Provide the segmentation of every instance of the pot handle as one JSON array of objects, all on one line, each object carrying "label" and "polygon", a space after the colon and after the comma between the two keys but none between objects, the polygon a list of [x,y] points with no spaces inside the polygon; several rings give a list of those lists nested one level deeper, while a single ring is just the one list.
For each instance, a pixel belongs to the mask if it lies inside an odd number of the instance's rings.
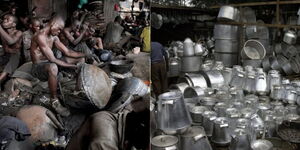
[{"label": "pot handle", "polygon": [[195,142],[205,137],[205,135],[204,134],[201,134],[197,135],[194,137],[193,138]]},{"label": "pot handle", "polygon": [[221,128],[230,126],[227,124],[221,124],[220,126]]}]

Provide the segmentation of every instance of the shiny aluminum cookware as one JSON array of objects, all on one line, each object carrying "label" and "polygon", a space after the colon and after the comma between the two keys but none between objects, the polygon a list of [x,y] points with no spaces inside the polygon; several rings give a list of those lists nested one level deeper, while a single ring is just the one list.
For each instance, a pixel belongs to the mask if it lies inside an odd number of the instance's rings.
[{"label": "shiny aluminum cookware", "polygon": [[220,71],[224,69],[224,65],[222,61],[215,61],[214,65],[212,69],[213,70],[219,70]]},{"label": "shiny aluminum cookware", "polygon": [[187,83],[188,85],[193,87],[198,86],[202,88],[207,88],[207,86],[208,88],[207,83],[205,79],[201,74],[191,73],[186,73],[184,76],[184,77],[179,78],[177,82],[180,83]]},{"label": "shiny aluminum cookware", "polygon": [[255,72],[253,71],[250,72],[249,71],[245,80],[245,82],[242,87],[245,92],[248,93],[255,93]]},{"label": "shiny aluminum cookware", "polygon": [[248,119],[250,119],[253,114],[255,114],[255,110],[251,108],[247,107],[248,108],[243,108],[241,111],[242,117]]},{"label": "shiny aluminum cookware", "polygon": [[284,34],[283,41],[288,44],[295,44],[297,39],[297,36],[295,32],[290,30],[288,31]]},{"label": "shiny aluminum cookware", "polygon": [[215,52],[222,53],[237,53],[239,52],[238,47],[239,49],[238,45],[238,41],[234,39],[216,39],[215,44]]},{"label": "shiny aluminum cookware", "polygon": [[273,90],[271,92],[270,97],[274,100],[281,100],[284,96],[284,90],[282,86],[280,85],[273,85]]},{"label": "shiny aluminum cookware", "polygon": [[226,110],[228,106],[227,104],[223,102],[218,102],[220,103],[216,103],[216,106],[215,104],[214,109],[217,114],[217,116],[221,117],[225,117],[226,115]]},{"label": "shiny aluminum cookware", "polygon": [[241,114],[238,109],[234,108],[228,108],[225,110],[226,116],[224,117],[227,117],[229,122],[229,127],[232,131],[233,130],[235,129],[237,125],[236,123],[237,119],[241,117]]},{"label": "shiny aluminum cookware", "polygon": [[224,145],[224,146],[230,143],[231,141],[231,135],[229,127],[229,123],[228,118],[224,117],[218,117],[218,118],[214,120],[213,133],[211,140],[214,143],[218,145]]},{"label": "shiny aluminum cookware", "polygon": [[202,96],[206,95],[205,94],[205,89],[197,86],[195,87],[187,87],[184,91],[184,98],[192,98]]},{"label": "shiny aluminum cookware", "polygon": [[180,140],[181,150],[212,150],[212,148],[205,133],[204,128],[200,126],[194,127],[196,126],[188,128],[186,132],[181,135],[180,136]]},{"label": "shiny aluminum cookware", "polygon": [[270,141],[261,139],[257,140],[256,140],[251,143],[251,146],[252,150],[271,150],[273,149],[273,145]]},{"label": "shiny aluminum cookware", "polygon": [[180,62],[179,58],[173,57],[169,59],[169,75],[170,77],[174,77],[179,76],[180,71],[181,67],[180,66]]},{"label": "shiny aluminum cookware", "polygon": [[269,92],[273,91],[274,85],[281,85],[281,76],[279,72],[280,71],[275,70],[271,70],[268,72],[267,79],[267,89]]},{"label": "shiny aluminum cookware", "polygon": [[265,71],[267,71],[271,70],[271,66],[270,57],[268,56],[266,57],[262,60],[262,66],[264,70]]},{"label": "shiny aluminum cookware", "polygon": [[204,46],[200,43],[195,43],[194,47],[194,51],[195,55],[197,55],[202,56],[204,53],[206,51]]},{"label": "shiny aluminum cookware", "polygon": [[267,88],[267,82],[266,75],[262,74],[260,74],[256,76],[255,81],[255,90],[258,95],[266,95],[268,93]]},{"label": "shiny aluminum cookware", "polygon": [[217,117],[217,116],[216,112],[212,111],[205,111],[203,114],[203,122],[202,124],[204,128],[206,135],[210,137],[212,136],[213,130],[214,121]]},{"label": "shiny aluminum cookware", "polygon": [[236,128],[239,128],[247,130],[249,133],[250,128],[250,124],[251,124],[250,120],[245,118],[239,118],[238,120],[237,118],[236,124]]},{"label": "shiny aluminum cookware", "polygon": [[294,57],[289,60],[289,64],[290,64],[293,71],[293,72],[297,74],[300,73],[300,64],[299,64],[297,59]]},{"label": "shiny aluminum cookware", "polygon": [[297,108],[298,106],[294,104],[290,104],[286,106],[286,110],[287,109],[289,114],[297,114],[298,112],[297,113]]},{"label": "shiny aluminum cookware", "polygon": [[236,72],[238,73],[233,73],[233,75],[232,80],[231,80],[229,85],[237,88],[242,88],[243,85],[245,81],[245,72]]},{"label": "shiny aluminum cookware", "polygon": [[278,62],[282,69],[285,74],[290,75],[294,73],[288,60],[285,56],[281,55],[278,55],[277,58]]},{"label": "shiny aluminum cookware", "polygon": [[184,92],[187,87],[189,87],[189,85],[187,83],[184,82],[180,83],[170,85],[170,89],[173,90],[171,89],[178,90],[182,93],[184,93]]},{"label": "shiny aluminum cookware", "polygon": [[295,104],[297,99],[297,93],[295,89],[293,88],[285,88],[284,93],[283,101],[290,104]]},{"label": "shiny aluminum cookware", "polygon": [[200,103],[202,106],[206,106],[207,107],[211,110],[213,110],[214,105],[217,103],[217,99],[213,97],[209,96],[210,97],[201,97],[200,99]]},{"label": "shiny aluminum cookware", "polygon": [[204,112],[209,110],[207,107],[203,106],[195,106],[191,108],[190,111],[191,117],[193,121],[193,122],[198,123],[202,123],[203,117],[204,116],[202,116]]},{"label": "shiny aluminum cookware", "polygon": [[268,103],[259,103],[257,106],[258,112],[257,113],[262,119],[264,117],[264,113],[269,110],[270,110],[272,106]]},{"label": "shiny aluminum cookware", "polygon": [[234,135],[233,133],[231,143],[229,149],[230,150],[252,150],[251,147],[251,138],[250,136],[245,129],[235,129],[234,131]]},{"label": "shiny aluminum cookware", "polygon": [[225,84],[225,85],[229,85],[230,82],[232,78],[232,68],[225,67],[222,71],[222,74],[224,78]]},{"label": "shiny aluminum cookware", "polygon": [[215,88],[219,88],[224,85],[224,78],[221,72],[222,71],[215,70],[211,70],[209,71],[204,72],[202,71],[203,72],[199,72],[203,75],[207,82],[209,87]]},{"label": "shiny aluminum cookware", "polygon": [[263,59],[265,57],[266,53],[266,51],[264,47],[259,41],[255,40],[250,40],[246,41],[243,48],[241,52],[241,58],[246,60],[247,59]]},{"label": "shiny aluminum cookware", "polygon": [[262,60],[260,59],[245,59],[247,60],[242,60],[242,62],[243,66],[247,66],[260,67],[262,66]]},{"label": "shiny aluminum cookware", "polygon": [[175,134],[179,132],[183,132],[186,128],[190,126],[192,122],[190,115],[185,105],[182,93],[179,91],[174,91],[170,92],[164,93],[160,95],[159,96],[156,118],[158,123],[158,128],[168,134]]},{"label": "shiny aluminum cookware", "polygon": [[279,63],[277,58],[273,56],[272,56],[268,59],[270,59],[271,67],[271,69],[280,71],[281,73],[282,71],[282,69]]},{"label": "shiny aluminum cookware", "polygon": [[178,150],[178,141],[179,141],[177,137],[176,136],[166,135],[158,135],[160,136],[155,136],[157,137],[152,138],[151,143],[151,149],[154,150]]},{"label": "shiny aluminum cookware", "polygon": [[217,17],[218,20],[223,20],[228,21],[226,20],[234,21],[238,22],[240,18],[239,10],[238,9],[231,6],[222,6],[219,11],[219,13]]},{"label": "shiny aluminum cookware", "polygon": [[237,39],[238,35],[237,32],[238,34],[237,30],[238,32],[238,26],[226,25],[220,24],[216,24],[214,27],[214,39]]},{"label": "shiny aluminum cookware", "polygon": [[202,62],[202,60],[201,56],[184,56],[186,57],[181,57],[181,72],[195,72],[200,71]]},{"label": "shiny aluminum cookware", "polygon": [[194,56],[195,52],[194,54],[194,45],[192,44],[194,44],[192,40],[190,38],[186,38],[183,43],[183,56]]}]

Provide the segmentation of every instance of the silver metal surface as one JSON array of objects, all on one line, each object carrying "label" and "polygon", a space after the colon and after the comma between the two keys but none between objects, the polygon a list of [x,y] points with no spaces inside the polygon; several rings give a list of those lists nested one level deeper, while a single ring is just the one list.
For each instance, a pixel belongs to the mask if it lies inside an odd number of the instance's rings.
[{"label": "silver metal surface", "polygon": [[181,71],[184,72],[195,72],[200,71],[201,66],[202,62],[202,60],[201,56],[188,56],[184,57],[181,57]]},{"label": "silver metal surface", "polygon": [[180,90],[183,94],[184,92],[184,90],[188,87],[190,86],[186,83],[184,82],[183,82],[181,83],[174,84],[170,86],[170,89],[175,89]]},{"label": "silver metal surface", "polygon": [[229,123],[228,118],[224,117],[218,117],[218,118],[214,120],[214,124],[213,133],[211,140],[214,143],[218,145],[226,145],[230,143],[231,141],[231,134],[229,128]]},{"label": "silver metal surface", "polygon": [[157,136],[153,138],[152,137],[151,144],[151,149],[154,150],[166,150],[168,149],[173,150],[177,150],[178,148],[178,141],[179,141],[177,137],[176,136],[166,135],[160,135],[158,136]]},{"label": "silver metal surface", "polygon": [[219,88],[224,85],[225,81],[223,76],[221,72],[222,71],[215,70],[212,70],[204,72],[202,71],[203,72],[199,72],[203,75],[207,82],[209,87],[215,88]]},{"label": "silver metal surface", "polygon": [[238,54],[236,53],[230,53],[232,54],[226,53],[216,53],[218,52],[214,53],[215,60],[218,61],[222,61],[224,65],[224,66],[228,67],[232,67],[233,65],[237,65],[238,63]]},{"label": "silver metal surface", "polygon": [[266,53],[266,51],[264,47],[259,41],[255,40],[249,40],[247,41],[246,41],[243,48],[241,52],[241,58],[244,59],[263,59],[265,57]]},{"label": "silver metal surface", "polygon": [[237,53],[239,52],[238,41],[233,39],[216,39],[215,42],[215,52],[226,53]]},{"label": "silver metal surface", "polygon": [[180,135],[181,150],[212,150],[212,148],[205,133],[204,128],[200,126],[195,126],[197,127],[192,127],[188,128],[186,132],[184,134]]},{"label": "silver metal surface", "polygon": [[238,26],[226,25],[220,24],[216,24],[214,27],[214,39],[237,39],[237,36]]},{"label": "silver metal surface", "polygon": [[183,43],[183,56],[194,56],[195,52],[194,54],[194,47],[193,42],[190,38],[186,38],[184,42]]},{"label": "silver metal surface", "polygon": [[218,20],[225,20],[225,21],[227,20],[234,21],[238,22],[240,18],[240,14],[238,9],[231,6],[222,6],[219,11],[219,13],[217,17]]},{"label": "silver metal surface", "polygon": [[262,60],[260,59],[249,59],[247,60],[242,60],[242,62],[243,66],[247,66],[260,67],[262,66]]},{"label": "silver metal surface", "polygon": [[202,116],[204,112],[209,110],[207,107],[203,106],[194,106],[192,107],[191,107],[190,111],[191,117],[193,121],[194,122],[198,123],[202,123],[203,119],[203,116]]},{"label": "silver metal surface", "polygon": [[273,149],[273,145],[270,141],[261,139],[260,140],[256,140],[251,143],[251,148],[254,150],[271,150]]},{"label": "silver metal surface", "polygon": [[297,36],[295,32],[290,30],[288,31],[284,34],[283,41],[287,43],[288,44],[295,44],[297,39]]},{"label": "silver metal surface", "polygon": [[197,86],[195,87],[187,87],[184,91],[184,98],[191,98],[203,96],[205,95],[205,89]]},{"label": "silver metal surface", "polygon": [[217,117],[217,116],[216,112],[212,111],[205,111],[203,114],[203,122],[202,124],[204,128],[206,135],[210,137],[212,136],[213,130],[214,121]]},{"label": "silver metal surface", "polygon": [[251,138],[250,136],[245,129],[235,129],[234,131],[234,135],[232,137],[231,143],[229,149],[230,150],[252,150],[251,147]]}]

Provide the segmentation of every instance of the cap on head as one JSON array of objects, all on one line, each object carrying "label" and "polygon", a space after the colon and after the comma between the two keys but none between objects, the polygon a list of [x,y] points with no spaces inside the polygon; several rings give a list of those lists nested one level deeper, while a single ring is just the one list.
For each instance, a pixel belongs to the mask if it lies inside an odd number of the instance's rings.
[{"label": "cap on head", "polygon": [[50,21],[50,23],[49,21],[50,26],[56,25],[64,27],[65,25],[65,23],[62,17],[60,16],[54,16]]}]

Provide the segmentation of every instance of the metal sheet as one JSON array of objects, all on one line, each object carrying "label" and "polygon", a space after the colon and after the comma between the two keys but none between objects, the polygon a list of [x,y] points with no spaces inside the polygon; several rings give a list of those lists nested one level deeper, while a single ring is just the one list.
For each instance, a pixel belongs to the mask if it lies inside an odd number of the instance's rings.
[{"label": "metal sheet", "polygon": [[96,66],[86,64],[82,67],[79,78],[79,84],[80,82],[82,88],[91,102],[97,107],[100,109],[104,108],[108,102],[110,98],[112,92],[112,88],[110,80],[106,73],[101,69]]}]

